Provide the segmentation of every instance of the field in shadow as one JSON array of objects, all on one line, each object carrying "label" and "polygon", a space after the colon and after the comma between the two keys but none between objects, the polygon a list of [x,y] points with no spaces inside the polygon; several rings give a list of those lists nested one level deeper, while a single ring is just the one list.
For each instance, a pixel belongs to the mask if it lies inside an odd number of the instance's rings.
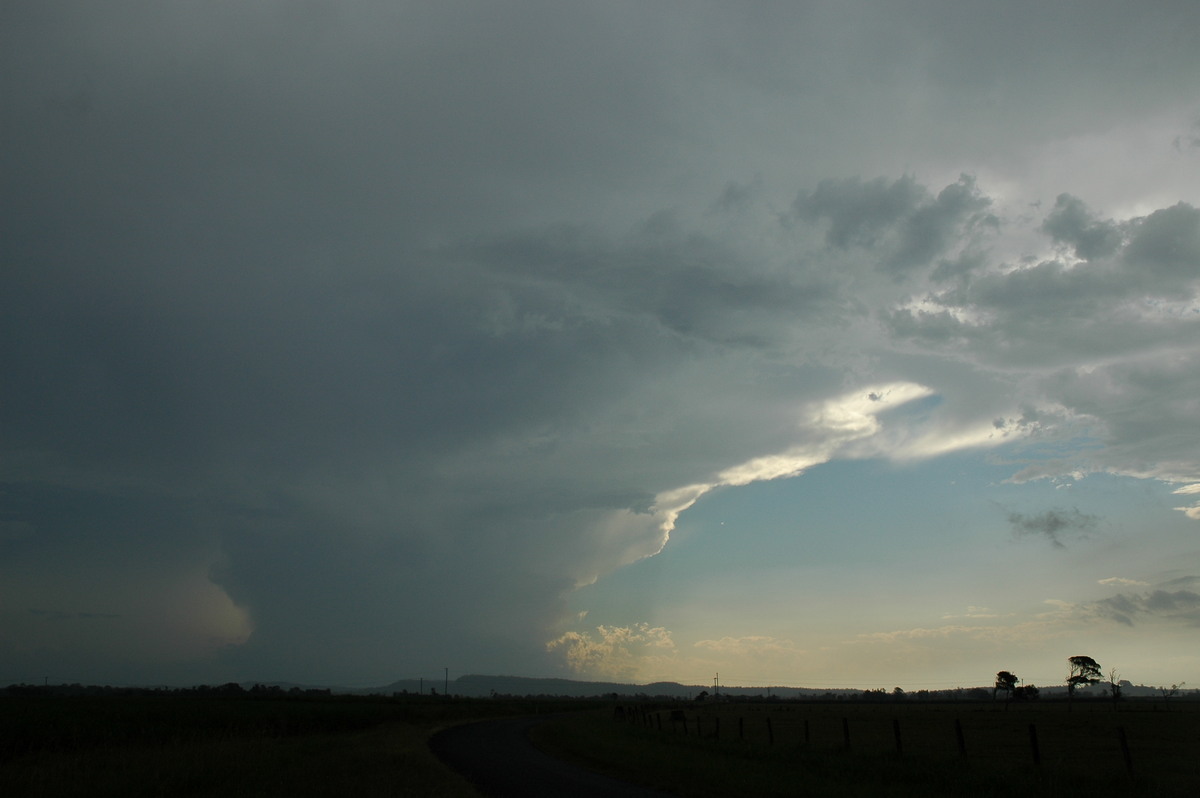
[{"label": "field in shadow", "polygon": [[539,701],[366,696],[190,695],[165,692],[158,694],[71,696],[40,694],[0,696],[0,795],[75,796],[392,796],[402,795],[474,796],[474,789],[431,754],[426,741],[440,727],[472,719],[548,712],[563,708],[561,702]]},{"label": "field in shadow", "polygon": [[1192,796],[1200,782],[1200,702],[1079,702],[994,703],[712,702],[494,698],[470,699],[407,695],[388,696],[150,691],[73,696],[34,689],[0,693],[0,795],[77,796],[472,796],[475,789],[433,755],[427,741],[437,730],[470,720],[543,714],[555,717],[531,728],[536,742],[552,754],[607,774],[683,796],[782,795],[862,796],[939,795],[1016,796]]},{"label": "field in shadow", "polygon": [[722,704],[679,706],[630,704],[560,720],[534,731],[542,747],[618,776],[689,796],[759,795],[770,796],[805,794],[831,796],[935,795],[1024,796],[1191,796],[1200,782],[1200,705],[1179,703],[1170,706],[1127,704],[1116,711],[1106,703],[1043,703],[1006,709],[1002,704],[890,705],[801,703],[772,705]]}]

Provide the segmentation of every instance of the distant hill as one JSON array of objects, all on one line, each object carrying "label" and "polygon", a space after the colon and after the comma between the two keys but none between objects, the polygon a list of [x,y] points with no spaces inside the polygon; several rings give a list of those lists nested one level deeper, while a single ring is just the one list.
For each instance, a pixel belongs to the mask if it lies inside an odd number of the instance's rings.
[{"label": "distant hill", "polygon": [[[581,698],[610,696],[685,699],[694,698],[703,692],[713,695],[714,685],[687,685],[674,682],[639,684],[512,676],[469,674],[449,681],[449,694],[463,697],[518,696],[577,697]],[[727,697],[772,699],[826,698],[863,698],[879,700],[895,699],[897,695],[881,690],[806,688],[784,686],[742,687],[721,685],[716,691]],[[401,679],[382,687],[347,689],[332,688],[334,692],[390,695],[394,693],[427,694],[443,694],[446,685],[442,679]],[[989,686],[905,692],[904,697],[917,700],[984,700],[993,697]],[[1159,698],[1160,690],[1154,687],[1127,684],[1122,688],[1127,699]],[[1066,687],[1052,685],[1039,688],[1043,699],[1062,699],[1066,697]],[[1077,695],[1082,700],[1096,700],[1106,695],[1101,685],[1080,689]],[[1182,690],[1179,698],[1196,698],[1200,691]]]},{"label": "distant hill", "polygon": [[[714,695],[713,685],[688,685],[672,682],[641,684],[497,675],[467,674],[451,680],[448,685],[449,695],[473,698],[496,696],[528,697],[532,696],[581,698],[602,697],[692,699],[703,693]],[[745,699],[854,699],[871,701],[894,700],[901,698],[922,701],[988,700],[992,698],[992,686],[911,691],[898,694],[880,689],[867,690],[852,688],[803,688],[786,686],[744,687],[721,685],[715,692],[727,697]],[[327,687],[282,682],[262,683],[266,686],[300,690],[326,689],[336,694],[375,695],[411,694],[432,695],[446,693],[447,683],[439,678],[397,680],[384,686],[361,688]],[[1161,688],[1125,683],[1122,687],[1124,698],[1140,700],[1161,698]],[[1103,684],[1080,688],[1076,695],[1081,700],[1107,699],[1107,691]],[[1041,700],[1065,700],[1067,691],[1064,685],[1039,687]],[[1200,699],[1200,690],[1182,688],[1176,696],[1184,701]],[[246,682],[242,686],[249,690],[255,683]]]},{"label": "distant hill", "polygon": [[[582,681],[558,678],[542,678],[482,675],[471,674],[459,677],[449,682],[449,694],[467,697],[487,697],[492,695],[588,697],[609,695],[684,698],[694,697],[703,691],[714,693],[713,685],[685,685],[674,682],[661,682],[646,684]],[[719,692],[726,695],[790,698],[818,696],[828,692],[837,695],[852,695],[862,691],[842,689],[830,691],[815,689],[787,687],[732,687],[720,686]],[[445,690],[444,681],[436,679],[404,679],[380,687],[346,690],[355,693],[429,693],[433,690],[440,694]]]}]

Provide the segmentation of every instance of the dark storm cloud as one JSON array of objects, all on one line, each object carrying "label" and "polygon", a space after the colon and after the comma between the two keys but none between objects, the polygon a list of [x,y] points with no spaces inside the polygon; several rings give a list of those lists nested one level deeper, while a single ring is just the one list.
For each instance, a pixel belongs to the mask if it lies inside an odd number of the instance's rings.
[{"label": "dark storm cloud", "polygon": [[255,248],[254,258],[315,249],[339,253],[370,239],[372,251],[468,229],[473,233],[517,220],[545,202],[571,214],[671,153],[663,148],[670,105],[657,83],[639,78],[655,68],[654,27],[618,27],[609,13],[568,12],[550,4],[503,11],[487,3],[469,7],[368,4],[322,11],[308,4],[271,2],[207,10],[203,4],[73,4],[41,9],[20,2],[6,51],[6,113],[21,120],[8,144],[25,155],[6,166],[13,196],[22,196],[20,216],[37,222],[20,228],[13,244],[19,253],[27,236],[65,248],[87,244],[115,269],[126,257],[143,260],[180,247],[203,249],[235,245]]},{"label": "dark storm cloud", "polygon": [[[1197,474],[1191,453],[1197,445],[1194,430],[1197,352],[1194,345],[1194,304],[1200,293],[1200,211],[1183,202],[1127,220],[1099,221],[1079,199],[1064,194],[1046,217],[1041,230],[1058,243],[1070,245],[1084,261],[1072,264],[1056,259],[1034,261],[1015,268],[964,271],[951,289],[928,292],[923,303],[887,312],[885,319],[896,335],[948,353],[964,354],[1003,369],[1031,369],[1043,397],[1081,419],[1091,419],[1106,445],[1086,466],[1144,475],[1155,473],[1171,481],[1189,482]],[[1039,473],[1033,466],[1021,478]]]},{"label": "dark storm cloud", "polygon": [[[505,263],[460,257],[428,243],[597,206],[594,199],[671,155],[656,145],[666,103],[657,83],[641,79],[656,61],[653,27],[615,25],[610,14],[529,9],[362,6],[335,9],[275,3],[236,7],[17,3],[6,7],[4,252],[6,289],[0,301],[0,355],[6,371],[4,477],[9,487],[4,544],[23,547],[4,565],[35,573],[48,592],[79,575],[59,567],[96,544],[106,548],[89,572],[99,595],[130,575],[119,565],[168,551],[191,560],[255,617],[252,642],[222,658],[241,675],[386,679],[446,658],[517,671],[514,651],[538,651],[564,591],[599,567],[570,526],[579,509],[645,506],[648,489],[632,476],[606,476],[605,456],[592,451],[593,471],[538,466],[567,456],[560,441],[589,411],[629,392],[638,374],[660,366],[678,347],[644,322],[558,287],[507,277]],[[542,437],[561,451],[537,452]],[[620,543],[600,561],[623,557]],[[147,586],[146,601],[167,601]]]},{"label": "dark storm cloud", "polygon": [[122,617],[118,614],[110,613],[84,612],[80,611],[70,612],[58,610],[53,610],[37,609],[32,608],[28,611],[32,615],[52,620],[84,620],[109,619]]},{"label": "dark storm cloud", "polygon": [[1082,513],[1076,508],[1069,510],[1055,508],[1036,515],[1028,515],[1015,512],[1009,513],[1008,520],[1014,534],[1019,537],[1032,536],[1043,537],[1051,542],[1056,548],[1065,548],[1063,538],[1083,535],[1095,528],[1100,520],[1098,516]]},{"label": "dark storm cloud", "polygon": [[1200,149],[1200,135],[1195,134],[1200,131],[1200,120],[1192,124],[1190,133],[1177,135],[1172,141],[1172,145],[1176,151],[1182,153],[1187,150],[1196,149]]},{"label": "dark storm cloud", "polygon": [[[1046,296],[1057,334],[1082,303],[1135,295],[1111,287],[1136,272],[1156,297],[1189,285],[1195,209],[1167,208],[1130,227],[1130,246],[1108,257],[1115,276],[1094,283],[1055,265],[1024,277],[993,274],[979,246],[993,224],[991,198],[971,179],[927,183],[914,177],[817,181],[835,174],[907,174],[906,159],[1005,140],[994,106],[1040,138],[1111,109],[1110,82],[1142,75],[1127,55],[1096,49],[1056,7],[1032,30],[1015,14],[996,21],[1031,59],[996,40],[964,53],[979,20],[954,3],[868,13],[837,3],[743,13],[726,6],[558,3],[6,3],[0,11],[2,149],[0,359],[4,372],[0,456],[0,654],[40,675],[45,662],[154,680],[163,667],[192,678],[384,681],[459,661],[481,670],[544,672],[543,645],[572,587],[655,549],[661,538],[654,497],[802,439],[796,410],[882,373],[899,374],[873,324],[907,297],[880,270],[918,282],[932,268],[956,286],[937,316],[892,317],[893,327],[931,355],[1024,361],[1029,339],[1063,339],[1021,327],[1021,302]],[[38,637],[27,608],[77,614],[95,602],[124,637]],[[1110,9],[1096,35],[1155,42],[1188,26]],[[1113,377],[1178,400],[1191,380],[1184,362],[1173,379],[1142,372]],[[1076,249],[1096,221],[1085,214],[1046,231]],[[968,330],[957,311],[974,305],[996,314],[994,328]],[[1159,81],[1140,81],[1137,102],[1149,107],[1174,93]],[[1054,80],[997,83],[997,65]],[[984,408],[1004,391],[966,392],[959,405]],[[790,215],[773,208],[772,190],[799,197]],[[1063,386],[1102,400],[1112,385]],[[946,18],[945,39],[929,40],[930,20]],[[134,643],[186,630],[160,649]],[[1119,416],[1131,434],[1154,419]]]},{"label": "dark storm cloud", "polygon": [[1043,222],[1042,229],[1057,242],[1071,245],[1076,256],[1085,260],[1106,257],[1112,254],[1121,243],[1121,232],[1111,221],[1097,220],[1081,200],[1068,194],[1061,194],[1057,197],[1054,209]]},{"label": "dark storm cloud", "polygon": [[754,182],[744,184],[733,181],[728,182],[718,198],[714,207],[719,210],[726,212],[743,211],[749,208],[756,197],[762,190],[762,178],[757,178]]},{"label": "dark storm cloud", "polygon": [[997,225],[999,220],[985,212],[991,201],[979,192],[972,177],[964,176],[956,183],[946,186],[934,197],[909,175],[889,183],[881,178],[864,183],[861,179],[841,180],[823,180],[812,194],[799,196],[793,206],[798,218],[827,221],[826,239],[830,245],[844,249],[853,245],[873,250],[883,269],[899,273],[926,266],[962,240],[965,233],[982,224]]},{"label": "dark storm cloud", "polygon": [[927,200],[927,191],[911,177],[906,176],[890,183],[882,177],[865,183],[859,178],[844,180],[825,179],[812,194],[797,198],[794,208],[800,218],[827,219],[830,224],[825,236],[831,245],[845,248],[853,244],[873,246],[881,234],[901,220],[911,217],[921,203]]},{"label": "dark storm cloud", "polygon": [[[639,326],[647,324],[662,328],[659,332],[676,336],[677,346],[694,346],[700,343],[765,348],[781,345],[797,315],[813,322],[819,317],[831,319],[843,311],[837,285],[823,276],[797,268],[780,272],[766,259],[684,225],[666,211],[649,218],[621,240],[610,241],[581,230],[565,229],[479,242],[463,252],[463,256],[486,266],[493,275],[504,274],[511,283],[498,288],[511,301],[550,303],[543,309],[523,309],[528,325],[532,313],[546,325],[578,311],[608,323]],[[519,286],[537,279],[537,288]]]},{"label": "dark storm cloud", "polygon": [[1182,623],[1193,627],[1200,626],[1200,594],[1186,590],[1169,591],[1165,590],[1156,590],[1138,594],[1120,594],[1095,602],[1094,606],[1100,614],[1125,625],[1132,626],[1139,621],[1155,620]]},{"label": "dark storm cloud", "polygon": [[1150,271],[1158,280],[1158,284],[1167,289],[1183,290],[1200,279],[1200,210],[1182,202],[1170,207],[1157,210],[1135,223],[1130,243],[1124,254],[1131,269]]},{"label": "dark storm cloud", "polygon": [[[1169,303],[1188,303],[1200,284],[1200,211],[1183,202],[1125,222],[1098,222],[1090,218],[1082,201],[1063,195],[1041,228],[1057,242],[1073,245],[1078,255],[1097,258],[1074,265],[1052,258],[1019,268],[978,274],[951,290],[928,295],[928,306],[915,314],[912,308],[896,310],[891,319],[900,335],[932,334],[943,340],[953,340],[999,362],[1034,364],[1139,348],[1173,339],[1181,342],[1190,336],[1187,313]],[[982,322],[955,313],[941,314],[942,309],[984,317]],[[957,335],[947,337],[946,326],[953,327]]]}]

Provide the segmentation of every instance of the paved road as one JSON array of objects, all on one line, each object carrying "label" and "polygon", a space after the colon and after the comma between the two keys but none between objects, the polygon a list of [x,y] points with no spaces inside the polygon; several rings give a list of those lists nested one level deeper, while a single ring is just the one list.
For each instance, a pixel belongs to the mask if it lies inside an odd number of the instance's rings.
[{"label": "paved road", "polygon": [[528,733],[530,728],[549,719],[544,716],[491,720],[452,727],[435,734],[430,741],[430,747],[442,761],[468,778],[484,795],[497,796],[596,798],[615,796],[622,798],[663,798],[666,794],[586,770],[545,754],[533,744]]}]

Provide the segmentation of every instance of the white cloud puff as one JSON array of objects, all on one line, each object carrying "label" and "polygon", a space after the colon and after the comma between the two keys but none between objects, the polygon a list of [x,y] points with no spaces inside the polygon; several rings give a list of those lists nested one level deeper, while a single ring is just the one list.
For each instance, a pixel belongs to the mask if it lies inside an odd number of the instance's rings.
[{"label": "white cloud puff", "polygon": [[562,649],[568,666],[576,674],[590,678],[632,681],[638,679],[641,673],[662,671],[674,660],[675,644],[669,631],[662,627],[652,627],[644,622],[630,626],[596,626],[596,638],[587,632],[568,632],[546,644],[548,651]]}]

